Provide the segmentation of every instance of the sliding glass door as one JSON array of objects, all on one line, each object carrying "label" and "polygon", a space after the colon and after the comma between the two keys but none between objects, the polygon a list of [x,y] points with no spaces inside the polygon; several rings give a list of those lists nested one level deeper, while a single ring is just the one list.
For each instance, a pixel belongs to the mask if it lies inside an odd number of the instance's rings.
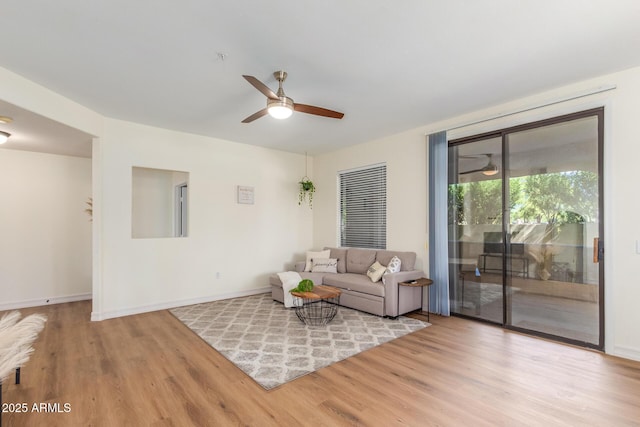
[{"label": "sliding glass door", "polygon": [[449,149],[449,252],[451,308],[454,313],[501,324],[507,327],[597,348],[603,347],[603,320],[602,205],[601,164],[603,111],[598,109],[452,142]]},{"label": "sliding glass door", "polygon": [[503,192],[502,139],[494,136],[467,144],[454,145],[449,148],[449,275],[450,279],[451,311],[489,321],[499,323],[503,323],[503,265],[500,253],[502,246],[502,196]]}]

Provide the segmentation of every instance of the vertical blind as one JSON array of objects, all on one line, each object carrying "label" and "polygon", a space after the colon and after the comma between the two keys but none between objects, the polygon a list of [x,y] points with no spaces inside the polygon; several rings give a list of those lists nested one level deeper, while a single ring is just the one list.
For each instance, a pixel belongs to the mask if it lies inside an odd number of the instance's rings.
[{"label": "vertical blind", "polygon": [[363,248],[386,249],[386,165],[383,164],[339,173],[340,199],[340,242],[342,247],[354,247]]},{"label": "vertical blind", "polygon": [[448,143],[446,130],[428,136],[428,167],[429,215],[428,219],[429,241],[429,276],[433,283],[429,288],[429,308],[431,312],[446,316],[450,315],[449,287],[448,222]]}]

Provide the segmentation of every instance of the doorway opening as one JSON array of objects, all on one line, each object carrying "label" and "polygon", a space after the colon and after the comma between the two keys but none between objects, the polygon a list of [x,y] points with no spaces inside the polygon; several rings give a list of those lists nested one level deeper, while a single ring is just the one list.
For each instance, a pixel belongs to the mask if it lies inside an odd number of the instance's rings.
[{"label": "doorway opening", "polygon": [[187,237],[188,233],[188,183],[184,182],[175,187],[175,237]]}]

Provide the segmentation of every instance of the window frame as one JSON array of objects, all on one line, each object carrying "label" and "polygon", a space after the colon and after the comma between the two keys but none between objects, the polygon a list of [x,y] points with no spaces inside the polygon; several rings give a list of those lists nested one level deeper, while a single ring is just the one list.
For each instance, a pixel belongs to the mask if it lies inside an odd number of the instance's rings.
[{"label": "window frame", "polygon": [[[353,247],[375,249],[386,249],[387,219],[387,163],[378,163],[361,167],[339,171],[337,175],[337,226],[337,239],[339,247]],[[362,224],[350,227],[346,220],[347,203],[351,203],[351,217]],[[370,206],[362,206],[363,202],[373,204],[373,210]],[[350,190],[352,194],[347,194]]]}]

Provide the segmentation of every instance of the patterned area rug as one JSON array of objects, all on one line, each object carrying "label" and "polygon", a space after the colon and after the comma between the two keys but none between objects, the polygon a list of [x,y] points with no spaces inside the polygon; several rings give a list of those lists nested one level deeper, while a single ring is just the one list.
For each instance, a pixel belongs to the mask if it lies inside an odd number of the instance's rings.
[{"label": "patterned area rug", "polygon": [[294,310],[285,308],[283,304],[273,301],[270,294],[261,294],[248,297],[218,301],[171,309],[171,313],[259,384],[267,390],[376,346],[430,325],[419,320],[401,316],[395,320],[383,318],[340,306],[334,319],[326,326],[306,326],[297,317]]}]

